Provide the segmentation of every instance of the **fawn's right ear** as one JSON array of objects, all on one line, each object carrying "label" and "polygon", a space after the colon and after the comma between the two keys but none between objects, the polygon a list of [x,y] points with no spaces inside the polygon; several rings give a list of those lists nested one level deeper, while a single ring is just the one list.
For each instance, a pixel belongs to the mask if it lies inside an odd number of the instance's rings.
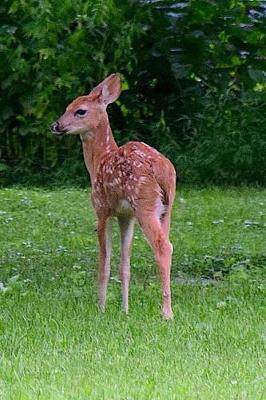
[{"label": "fawn's right ear", "polygon": [[93,89],[89,95],[89,97],[98,98],[99,102],[106,106],[111,103],[115,102],[119,96],[121,92],[121,80],[119,74],[115,73],[109,76],[97,86]]}]

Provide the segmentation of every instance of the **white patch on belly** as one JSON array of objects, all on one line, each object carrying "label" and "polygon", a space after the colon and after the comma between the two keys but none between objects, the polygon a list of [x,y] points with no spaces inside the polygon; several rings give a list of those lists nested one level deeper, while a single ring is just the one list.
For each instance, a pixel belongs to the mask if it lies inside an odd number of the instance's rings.
[{"label": "white patch on belly", "polygon": [[127,200],[120,200],[116,209],[116,213],[119,214],[129,214],[133,212],[133,210],[130,204]]}]

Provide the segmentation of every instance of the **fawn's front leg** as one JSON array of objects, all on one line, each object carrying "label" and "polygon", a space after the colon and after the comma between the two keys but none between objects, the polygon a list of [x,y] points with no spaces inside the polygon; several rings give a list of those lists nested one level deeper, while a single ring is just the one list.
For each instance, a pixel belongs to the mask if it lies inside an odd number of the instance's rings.
[{"label": "fawn's front leg", "polygon": [[131,247],[134,229],[134,225],[135,221],[133,217],[123,216],[118,218],[121,236],[121,246],[120,269],[120,275],[122,291],[122,298],[123,310],[128,314],[128,296],[130,277],[130,261]]},{"label": "fawn's front leg", "polygon": [[99,305],[100,309],[104,312],[105,310],[107,287],[110,275],[110,265],[112,244],[111,231],[111,222],[109,218],[105,216],[98,216],[98,238],[100,251],[99,258],[99,268],[98,272],[99,290]]}]

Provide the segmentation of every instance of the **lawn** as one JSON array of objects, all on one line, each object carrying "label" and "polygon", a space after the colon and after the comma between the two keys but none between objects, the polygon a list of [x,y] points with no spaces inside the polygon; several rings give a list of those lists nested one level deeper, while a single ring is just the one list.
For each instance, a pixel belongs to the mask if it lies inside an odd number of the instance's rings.
[{"label": "lawn", "polygon": [[164,322],[160,316],[161,293],[158,276],[151,252],[139,229],[135,231],[132,262],[132,280],[130,294],[130,312],[128,316],[122,314],[118,272],[119,248],[117,229],[114,225],[114,241],[111,278],[109,287],[107,312],[103,315],[98,311],[96,278],[97,250],[95,217],[88,199],[88,191],[73,189],[46,190],[45,189],[0,189],[0,399],[7,400],[49,399],[54,400],[106,399],[110,400],[175,399],[244,399],[265,399],[266,387],[266,359],[265,355],[266,333],[265,277],[266,273],[266,190],[251,188],[225,189],[196,189],[184,188],[178,191],[173,215],[172,240],[174,247],[172,278],[174,321]]}]

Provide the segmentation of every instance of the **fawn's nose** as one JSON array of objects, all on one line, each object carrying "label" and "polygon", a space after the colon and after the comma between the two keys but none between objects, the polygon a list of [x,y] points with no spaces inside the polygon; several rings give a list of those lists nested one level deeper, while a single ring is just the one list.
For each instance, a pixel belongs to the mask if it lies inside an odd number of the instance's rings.
[{"label": "fawn's nose", "polygon": [[54,132],[58,132],[59,131],[58,127],[59,129],[59,122],[57,121],[53,123],[52,123],[50,127],[51,131]]}]

